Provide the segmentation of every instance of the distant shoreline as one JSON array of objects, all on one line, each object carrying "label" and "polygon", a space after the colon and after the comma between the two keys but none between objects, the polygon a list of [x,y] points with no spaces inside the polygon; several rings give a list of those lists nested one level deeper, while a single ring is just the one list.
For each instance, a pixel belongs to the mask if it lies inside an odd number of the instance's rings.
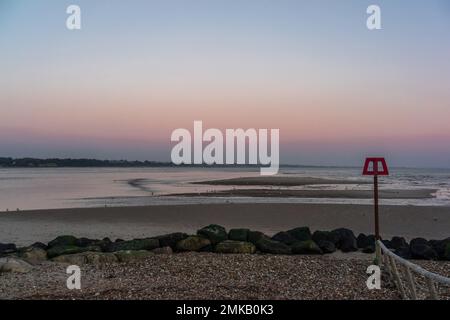
[{"label": "distant shoreline", "polygon": [[[4,157],[0,157],[0,169],[9,168],[122,168],[146,168],[159,167],[202,168],[239,168],[258,169],[262,166],[259,164],[254,165],[248,164],[238,165],[240,164],[216,164],[212,165],[202,164],[186,164],[176,165],[171,162],[163,161],[141,160],[105,160],[86,158],[42,158],[26,157],[22,158]],[[363,166],[353,165],[325,165],[303,164],[281,164],[278,166],[285,168],[340,168],[361,170]],[[393,169],[405,169],[444,170],[450,170],[450,167],[446,168],[438,167],[420,167],[398,166],[389,166]]]}]

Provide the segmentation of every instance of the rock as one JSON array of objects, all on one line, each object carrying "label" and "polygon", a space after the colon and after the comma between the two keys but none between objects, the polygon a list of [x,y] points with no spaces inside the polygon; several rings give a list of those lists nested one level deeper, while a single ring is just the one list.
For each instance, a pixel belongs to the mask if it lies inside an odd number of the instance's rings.
[{"label": "rock", "polygon": [[321,241],[327,241],[332,243],[336,246],[338,243],[339,239],[336,235],[329,231],[315,231],[312,236],[312,240],[318,243]]},{"label": "rock", "polygon": [[74,244],[74,245],[80,247],[85,247],[95,245],[100,242],[100,240],[84,238],[85,237],[77,239],[76,240]]},{"label": "rock", "polygon": [[224,241],[228,239],[228,235],[225,228],[221,226],[213,224],[210,225],[205,227],[197,231],[197,235],[202,236],[210,240],[212,245],[214,245],[220,242]]},{"label": "rock", "polygon": [[442,257],[444,261],[445,260],[450,261],[450,243],[447,243],[445,247],[444,253]]},{"label": "rock", "polygon": [[172,248],[170,246],[166,246],[164,247],[158,248],[151,250],[152,253],[157,254],[172,254],[173,252]]},{"label": "rock", "polygon": [[342,252],[346,252],[357,251],[358,249],[356,238],[354,235],[353,231],[344,228],[340,228],[332,231],[332,232],[336,237],[338,240],[336,247],[340,249]]},{"label": "rock", "polygon": [[252,243],[240,241],[231,240],[228,240],[218,243],[215,248],[215,252],[220,253],[224,253],[245,254],[252,254],[256,252],[256,247]]},{"label": "rock", "polygon": [[65,236],[59,236],[53,240],[48,243],[48,246],[49,248],[59,246],[57,247],[66,246],[76,246],[77,238],[73,236],[67,235],[63,235]]},{"label": "rock", "polygon": [[206,246],[201,248],[201,249],[198,250],[198,252],[213,252],[214,250],[214,246],[211,244],[210,244]]},{"label": "rock", "polygon": [[257,231],[249,231],[248,234],[248,242],[250,242],[255,245],[262,239],[264,238],[266,239],[270,239],[268,236],[261,232]]},{"label": "rock", "polygon": [[185,233],[173,233],[169,234],[163,235],[156,237],[159,241],[161,247],[170,247],[174,250],[176,248],[176,244],[180,241],[187,238],[189,236]]},{"label": "rock", "polygon": [[299,227],[287,231],[287,233],[288,233],[294,237],[297,241],[301,241],[312,240],[312,236],[309,228],[307,227]]},{"label": "rock", "polygon": [[0,255],[9,254],[13,253],[17,251],[16,245],[11,243],[7,243],[7,244],[0,243]]},{"label": "rock", "polygon": [[421,245],[429,245],[428,241],[426,239],[422,238],[415,238],[411,240],[410,245],[410,246]]},{"label": "rock", "polygon": [[389,249],[393,249],[392,244],[390,240],[381,240],[381,241],[385,246],[385,247]]},{"label": "rock", "polygon": [[47,252],[43,249],[36,247],[28,247],[19,251],[19,257],[25,261],[33,265],[35,265],[47,260]]},{"label": "rock", "polygon": [[160,246],[159,241],[158,239],[151,238],[147,238],[145,239],[137,239],[126,241],[110,243],[105,249],[106,252],[127,251],[128,250],[152,250],[157,248]]},{"label": "rock", "polygon": [[398,249],[402,247],[407,247],[409,246],[405,239],[402,237],[393,236],[391,240],[391,246],[394,250]]},{"label": "rock", "polygon": [[368,254],[375,253],[376,249],[375,250],[375,245],[370,245],[370,244],[368,245],[362,249],[362,252]]},{"label": "rock", "polygon": [[319,246],[313,241],[311,240],[305,240],[307,241],[303,241],[297,242],[291,247],[292,253],[297,254],[321,254],[323,253]]},{"label": "rock", "polygon": [[154,255],[155,254],[151,252],[146,250],[123,250],[125,251],[120,251],[114,252],[114,254],[120,263],[121,262],[127,262],[139,260],[147,258]]},{"label": "rock", "polygon": [[362,233],[360,233],[357,238],[357,247],[361,249],[363,249],[370,246],[375,246],[375,236],[373,235],[366,235]]},{"label": "rock", "polygon": [[242,229],[232,229],[229,231],[228,238],[231,240],[240,241],[244,241],[245,243],[248,239],[248,234],[250,231],[249,229],[245,229],[241,228]]},{"label": "rock", "polygon": [[113,263],[119,261],[115,254],[111,253],[95,252],[84,252],[82,253],[72,254],[59,256],[52,259],[52,261],[60,263],[64,263],[81,266],[81,265],[88,264],[101,265],[99,264]]},{"label": "rock", "polygon": [[87,260],[85,256],[81,253],[76,253],[78,254],[69,254],[65,255],[57,256],[51,259],[51,261],[59,263],[63,263],[73,265],[81,266],[87,263]]},{"label": "rock", "polygon": [[287,245],[291,245],[299,241],[294,237],[294,236],[287,232],[279,232],[272,237],[272,240],[281,242]]},{"label": "rock", "polygon": [[430,240],[429,243],[436,252],[438,254],[438,258],[441,260],[450,260],[450,255],[446,255],[446,248],[449,244],[450,246],[450,238],[446,238],[448,239],[438,240]]},{"label": "rock", "polygon": [[361,233],[360,233],[357,238],[357,247],[362,249],[363,248],[367,247],[369,244],[367,240],[367,236],[365,234]]},{"label": "rock", "polygon": [[[106,252],[113,242],[108,238],[105,238],[99,241],[94,243],[95,245],[100,247],[102,251]],[[118,242],[117,239],[116,242]]]},{"label": "rock", "polygon": [[30,264],[20,259],[13,257],[3,257],[5,258],[0,258],[0,273],[12,272],[15,273],[26,273],[30,271],[31,271],[32,267]]},{"label": "rock", "polygon": [[37,248],[45,250],[47,250],[48,246],[45,244],[41,242],[37,242],[33,243],[30,247]]},{"label": "rock", "polygon": [[317,244],[324,254],[327,254],[332,253],[336,251],[336,248],[333,242],[325,240],[320,240]]},{"label": "rock", "polygon": [[413,243],[413,241],[412,240],[410,246],[411,258],[414,259],[435,260],[437,260],[438,256],[436,252],[431,246],[420,241]]},{"label": "rock", "polygon": [[211,241],[210,240],[203,237],[197,236],[194,235],[182,240],[177,243],[176,248],[179,251],[198,251],[205,247],[211,245]]},{"label": "rock", "polygon": [[291,248],[285,244],[277,241],[271,240],[270,238],[262,237],[256,244],[256,246],[260,251],[264,253],[279,254],[291,254]]},{"label": "rock", "polygon": [[403,246],[405,247],[400,247],[396,249],[395,249],[394,253],[399,256],[405,259],[411,259],[411,255],[410,248],[409,246]]},{"label": "rock", "polygon": [[50,259],[58,256],[71,254],[75,254],[90,251],[101,251],[101,248],[96,246],[88,247],[79,247],[75,246],[71,245],[73,246],[56,246],[50,247],[47,251],[47,255]]}]

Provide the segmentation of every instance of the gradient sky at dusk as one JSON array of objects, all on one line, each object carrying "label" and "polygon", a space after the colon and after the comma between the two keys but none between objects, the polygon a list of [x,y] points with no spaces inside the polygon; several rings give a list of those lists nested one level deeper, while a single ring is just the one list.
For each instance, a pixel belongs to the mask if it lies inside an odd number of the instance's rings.
[{"label": "gradient sky at dusk", "polygon": [[[157,1],[63,0],[0,0],[0,156],[71,157],[170,160],[170,133],[177,128],[192,128],[193,120],[202,120],[206,128],[279,128],[281,143],[280,162],[294,164],[359,165],[365,155],[386,155],[392,165],[450,167],[450,2],[446,0],[412,1],[350,0],[346,1],[256,0],[164,0]],[[65,28],[66,6],[77,3],[82,9],[82,31],[70,31]],[[382,31],[369,31],[366,27],[366,7],[377,3],[382,9]]]}]

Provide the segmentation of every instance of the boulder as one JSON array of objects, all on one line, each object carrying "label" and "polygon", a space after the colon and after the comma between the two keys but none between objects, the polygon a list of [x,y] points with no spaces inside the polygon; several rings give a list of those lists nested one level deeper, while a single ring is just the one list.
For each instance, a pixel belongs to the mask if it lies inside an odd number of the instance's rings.
[{"label": "boulder", "polygon": [[206,246],[201,248],[201,249],[198,250],[198,252],[214,252],[214,246],[211,244],[210,244]]},{"label": "boulder", "polygon": [[291,248],[285,244],[284,243],[272,240],[270,238],[262,237],[256,244],[257,249],[264,253],[279,254],[291,254]]},{"label": "boulder", "polygon": [[185,233],[170,233],[172,234],[160,235],[162,236],[157,236],[156,239],[158,239],[161,247],[170,247],[174,250],[176,248],[176,244],[180,241],[187,238],[189,236]]},{"label": "boulder", "polygon": [[[100,247],[102,251],[108,251],[108,250],[113,242],[108,238],[105,238],[99,241],[94,243],[95,246],[99,246]],[[121,242],[119,241],[115,240],[117,241],[115,242]]]},{"label": "boulder", "polygon": [[256,252],[256,247],[252,243],[241,241],[229,240],[228,240],[218,243],[215,248],[215,252],[220,253],[224,253],[245,254],[252,254]]},{"label": "boulder", "polygon": [[211,245],[211,241],[208,239],[203,237],[197,236],[193,235],[195,236],[189,236],[189,237],[178,242],[176,246],[177,251],[199,251],[203,248]]},{"label": "boulder", "polygon": [[169,246],[164,246],[166,247],[162,247],[151,250],[152,253],[157,254],[172,254],[173,252],[172,248]]},{"label": "boulder", "polygon": [[390,240],[381,240],[381,241],[384,245],[385,247],[389,249],[393,249],[392,244]]},{"label": "boulder", "polygon": [[446,238],[448,239],[438,240],[430,240],[429,243],[436,252],[438,254],[438,258],[441,260],[450,260],[450,256],[447,254],[446,253],[446,249],[449,244],[450,246],[450,238]]},{"label": "boulder", "polygon": [[211,224],[197,231],[197,235],[202,236],[210,240],[212,245],[214,245],[220,242],[224,241],[228,239],[228,235],[225,228],[221,226],[213,224]]},{"label": "boulder", "polygon": [[360,233],[357,238],[357,247],[361,249],[363,249],[370,246],[375,246],[375,236],[373,235],[366,235],[362,233]]},{"label": "boulder", "polygon": [[415,238],[410,241],[410,246],[421,245],[429,245],[429,243],[426,239],[422,238]]},{"label": "boulder", "polygon": [[450,261],[450,243],[447,243],[444,250],[444,255],[443,253],[442,259],[445,260]]},{"label": "boulder", "polygon": [[369,245],[366,234],[360,233],[357,238],[357,247],[361,249],[362,249],[368,246]]},{"label": "boulder", "polygon": [[405,259],[411,259],[411,255],[410,248],[409,246],[403,246],[405,247],[400,247],[396,249],[395,249],[394,253],[399,256]]},{"label": "boulder", "polygon": [[360,233],[356,239],[356,246],[357,244],[358,248],[363,249],[370,246],[375,246],[375,236],[372,234],[371,234],[367,236],[363,233]]},{"label": "boulder", "polygon": [[249,229],[245,229],[241,228],[239,229],[232,229],[229,231],[228,238],[231,240],[240,241],[244,241],[245,243],[248,239],[248,234],[250,230]]},{"label": "boulder", "polygon": [[139,260],[147,258],[154,255],[155,254],[151,252],[146,250],[123,250],[125,251],[120,251],[114,252],[115,257],[117,258],[119,262],[127,262]]},{"label": "boulder", "polygon": [[375,245],[370,245],[369,243],[369,245],[363,248],[362,251],[364,253],[368,254],[375,253],[376,250]]},{"label": "boulder", "polygon": [[325,240],[320,240],[317,244],[324,254],[327,254],[332,253],[336,251],[336,248],[333,242]]},{"label": "boulder", "polygon": [[427,244],[423,244],[423,242],[419,242],[413,243],[413,241],[412,240],[410,246],[411,258],[414,259],[435,260],[437,260],[438,256],[436,252],[431,246]]},{"label": "boulder", "polygon": [[11,243],[5,243],[7,244],[0,243],[0,255],[10,254],[16,252],[17,250],[16,245]]},{"label": "boulder", "polygon": [[254,244],[255,245],[262,239],[270,239],[268,236],[261,232],[257,231],[249,231],[248,234],[248,242],[250,242]]},{"label": "boulder", "polygon": [[101,248],[96,246],[88,247],[79,247],[71,245],[72,246],[67,245],[69,246],[56,246],[50,247],[47,251],[47,255],[50,259],[58,256],[72,254],[80,253],[90,251],[101,251]]},{"label": "boulder", "polygon": [[33,265],[35,265],[47,260],[47,253],[44,249],[36,247],[32,247],[30,246],[19,251],[19,257],[25,261]]},{"label": "boulder", "polygon": [[397,249],[404,247],[408,247],[409,246],[405,239],[402,237],[393,236],[391,240],[391,245],[392,249],[396,250]]},{"label": "boulder", "polygon": [[13,257],[3,257],[5,258],[0,258],[0,273],[12,272],[15,273],[25,273],[29,272],[32,268],[32,266],[28,263],[20,259]]},{"label": "boulder", "polygon": [[123,251],[132,250],[152,250],[157,248],[160,246],[159,241],[158,239],[151,238],[148,238],[144,239],[137,239],[126,241],[117,242],[111,243],[106,247],[104,251],[109,252]]},{"label": "boulder", "polygon": [[313,241],[311,240],[307,240],[305,241],[296,242],[292,247],[291,245],[292,253],[297,254],[321,254],[323,253],[319,246]]},{"label": "boulder", "polygon": [[336,246],[338,244],[339,238],[333,233],[329,231],[315,231],[312,236],[312,240],[318,243],[321,241],[327,241],[332,243]]},{"label": "boulder", "polygon": [[312,236],[309,228],[307,227],[299,227],[287,231],[290,235],[294,237],[297,241],[301,241],[312,240]]},{"label": "boulder", "polygon": [[340,228],[332,231],[332,232],[338,241],[336,247],[340,249],[342,252],[346,252],[357,251],[358,249],[356,237],[354,235],[353,231],[344,228]]},{"label": "boulder", "polygon": [[118,258],[113,253],[93,252],[85,252],[81,253],[73,254],[58,256],[52,259],[52,261],[60,263],[64,263],[81,266],[81,265],[88,264],[101,265],[99,264],[113,263],[118,261]]},{"label": "boulder", "polygon": [[82,237],[83,238],[76,239],[74,245],[81,247],[85,247],[95,245],[101,241],[99,240],[86,238]]},{"label": "boulder", "polygon": [[287,232],[279,232],[272,237],[272,240],[281,242],[287,245],[291,245],[299,241],[294,237],[294,236]]},{"label": "boulder", "polygon": [[41,242],[37,242],[33,243],[30,247],[37,248],[45,250],[47,250],[48,246],[45,244]]},{"label": "boulder", "polygon": [[65,236],[59,236],[53,240],[48,243],[48,247],[50,248],[53,247],[72,246],[76,246],[77,238],[73,236],[67,235],[63,235]]}]

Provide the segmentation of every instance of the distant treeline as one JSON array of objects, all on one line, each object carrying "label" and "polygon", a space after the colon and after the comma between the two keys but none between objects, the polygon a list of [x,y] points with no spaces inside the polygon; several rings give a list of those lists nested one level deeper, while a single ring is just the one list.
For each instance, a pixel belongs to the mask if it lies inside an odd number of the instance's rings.
[{"label": "distant treeline", "polygon": [[[14,158],[0,157],[0,167],[12,168],[17,167],[175,167],[179,166],[184,167],[210,167],[207,165],[176,165],[170,162],[144,161],[113,160],[82,159],[66,159],[52,158],[48,159],[28,158]],[[255,165],[212,165],[212,167],[258,167]]]}]

